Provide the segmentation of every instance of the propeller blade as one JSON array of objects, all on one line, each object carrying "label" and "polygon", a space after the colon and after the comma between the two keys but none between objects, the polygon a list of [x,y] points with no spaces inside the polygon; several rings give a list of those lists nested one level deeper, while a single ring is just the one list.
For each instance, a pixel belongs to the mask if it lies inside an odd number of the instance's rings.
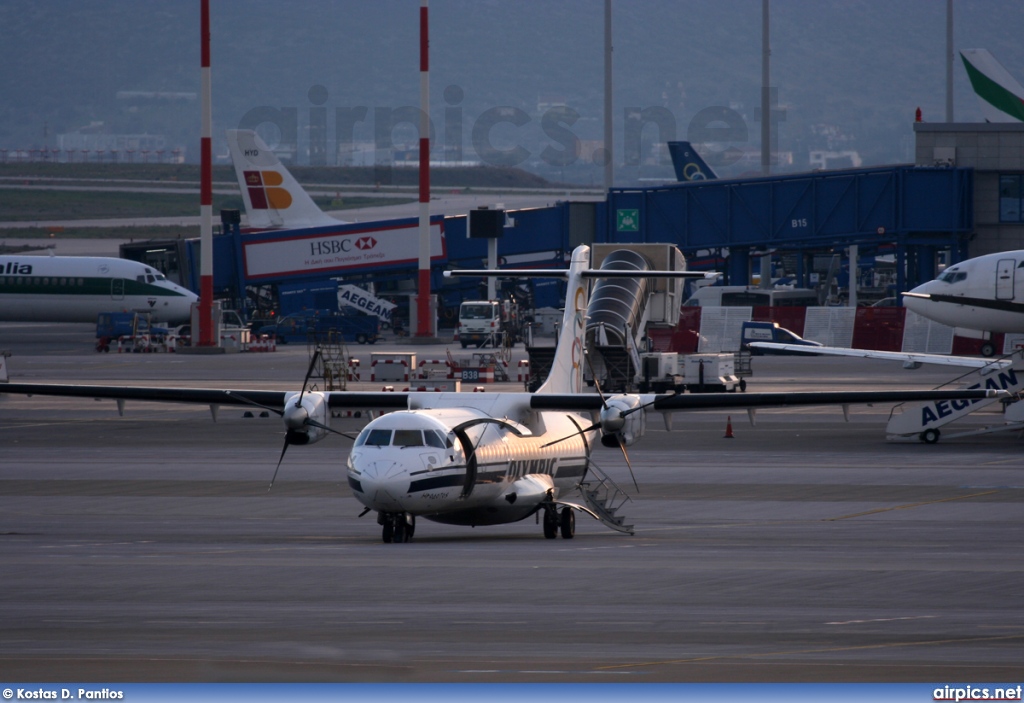
[{"label": "propeller blade", "polygon": [[577,432],[571,434],[552,441],[543,445],[542,444],[542,449],[562,442],[573,438],[578,435],[585,435],[585,433],[592,431],[601,427],[600,421],[592,424],[585,429],[581,429]]},{"label": "propeller blade", "polygon": [[616,443],[618,443],[620,448],[622,452],[628,468],[636,490],[639,494],[639,489],[631,464],[625,445],[620,441]]},{"label": "propeller blade", "polygon": [[321,353],[319,345],[315,350],[310,362],[310,364],[303,382],[302,389],[299,396],[296,401],[296,408],[300,405],[307,388],[308,382],[315,368],[317,362]]},{"label": "propeller blade", "polygon": [[588,351],[585,349],[583,354],[588,368],[594,381],[594,385],[602,403],[602,407],[607,407],[606,399],[601,389],[595,373],[591,364]]},{"label": "propeller blade", "polygon": [[289,443],[287,434],[286,434],[283,448],[269,486],[268,489],[268,494],[272,489],[277,475],[288,447]]}]

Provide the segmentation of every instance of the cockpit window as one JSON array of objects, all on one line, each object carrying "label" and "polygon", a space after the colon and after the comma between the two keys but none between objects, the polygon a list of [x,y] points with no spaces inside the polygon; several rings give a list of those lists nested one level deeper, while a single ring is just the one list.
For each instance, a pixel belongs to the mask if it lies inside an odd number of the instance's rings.
[{"label": "cockpit window", "polygon": [[950,284],[965,280],[967,276],[966,272],[950,270],[942,274],[938,279],[939,280]]},{"label": "cockpit window", "polygon": [[421,430],[395,430],[393,445],[403,447],[424,446],[423,438]]},{"label": "cockpit window", "polygon": [[424,435],[427,445],[432,447],[441,448],[450,447],[451,444],[445,434],[437,430],[425,430]]},{"label": "cockpit window", "polygon": [[364,430],[359,436],[355,444],[357,446],[367,445],[372,446],[386,446],[390,444],[391,440],[392,430],[374,429],[368,431]]},{"label": "cockpit window", "polygon": [[356,439],[355,446],[382,446],[415,447],[427,446],[439,448],[452,447],[451,443],[443,432],[436,430],[392,430],[378,429],[368,430],[364,429]]}]

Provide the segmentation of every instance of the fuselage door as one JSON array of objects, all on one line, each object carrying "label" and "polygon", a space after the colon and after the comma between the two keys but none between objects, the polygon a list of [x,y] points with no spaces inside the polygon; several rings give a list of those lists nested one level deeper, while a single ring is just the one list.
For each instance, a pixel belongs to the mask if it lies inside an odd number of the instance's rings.
[{"label": "fuselage door", "polygon": [[123,300],[124,296],[124,279],[119,277],[111,278],[111,298],[114,300]]},{"label": "fuselage door", "polygon": [[1014,297],[1014,279],[1016,263],[1015,259],[1000,259],[997,263],[996,290],[995,296],[997,300],[1012,300]]}]

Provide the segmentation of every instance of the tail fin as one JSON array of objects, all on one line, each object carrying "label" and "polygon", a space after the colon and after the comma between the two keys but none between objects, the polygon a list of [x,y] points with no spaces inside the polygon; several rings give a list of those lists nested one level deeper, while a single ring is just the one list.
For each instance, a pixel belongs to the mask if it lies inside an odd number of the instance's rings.
[{"label": "tail fin", "polygon": [[986,49],[970,49],[961,51],[962,60],[987,122],[1024,122],[1024,89]]},{"label": "tail fin", "polygon": [[260,137],[253,130],[227,130],[227,139],[229,148],[248,216],[249,226],[255,229],[289,229],[336,225],[343,222],[324,213],[315,203]]},{"label": "tail fin", "polygon": [[584,356],[589,297],[589,279],[628,278],[712,278],[718,276],[718,272],[691,272],[680,270],[590,269],[590,247],[578,246],[573,251],[568,269],[537,269],[451,270],[443,272],[444,277],[464,277],[567,278],[566,301],[561,328],[550,372],[544,383],[536,392],[546,394],[570,394],[583,392],[583,371],[587,362]]},{"label": "tail fin", "polygon": [[582,379],[585,362],[584,354],[585,346],[584,341],[588,303],[589,282],[584,279],[583,272],[589,268],[590,260],[590,248],[586,246],[579,246],[574,249],[569,267],[563,320],[550,372],[544,383],[536,392],[542,394],[567,393],[579,393],[583,391]]},{"label": "tail fin", "polygon": [[671,141],[667,142],[671,158],[675,169],[677,180],[681,182],[689,181],[717,179],[717,175],[713,171],[700,156],[688,141]]}]

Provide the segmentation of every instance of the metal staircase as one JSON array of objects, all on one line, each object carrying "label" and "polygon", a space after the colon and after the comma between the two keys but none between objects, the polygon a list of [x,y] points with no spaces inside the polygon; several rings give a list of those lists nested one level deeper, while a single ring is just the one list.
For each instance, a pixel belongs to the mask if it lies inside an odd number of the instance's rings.
[{"label": "metal staircase", "polygon": [[623,525],[623,517],[615,514],[627,502],[631,500],[608,476],[594,465],[590,464],[588,472],[580,483],[579,488],[583,501],[602,523],[611,529],[632,535],[634,531],[633,525]]}]

